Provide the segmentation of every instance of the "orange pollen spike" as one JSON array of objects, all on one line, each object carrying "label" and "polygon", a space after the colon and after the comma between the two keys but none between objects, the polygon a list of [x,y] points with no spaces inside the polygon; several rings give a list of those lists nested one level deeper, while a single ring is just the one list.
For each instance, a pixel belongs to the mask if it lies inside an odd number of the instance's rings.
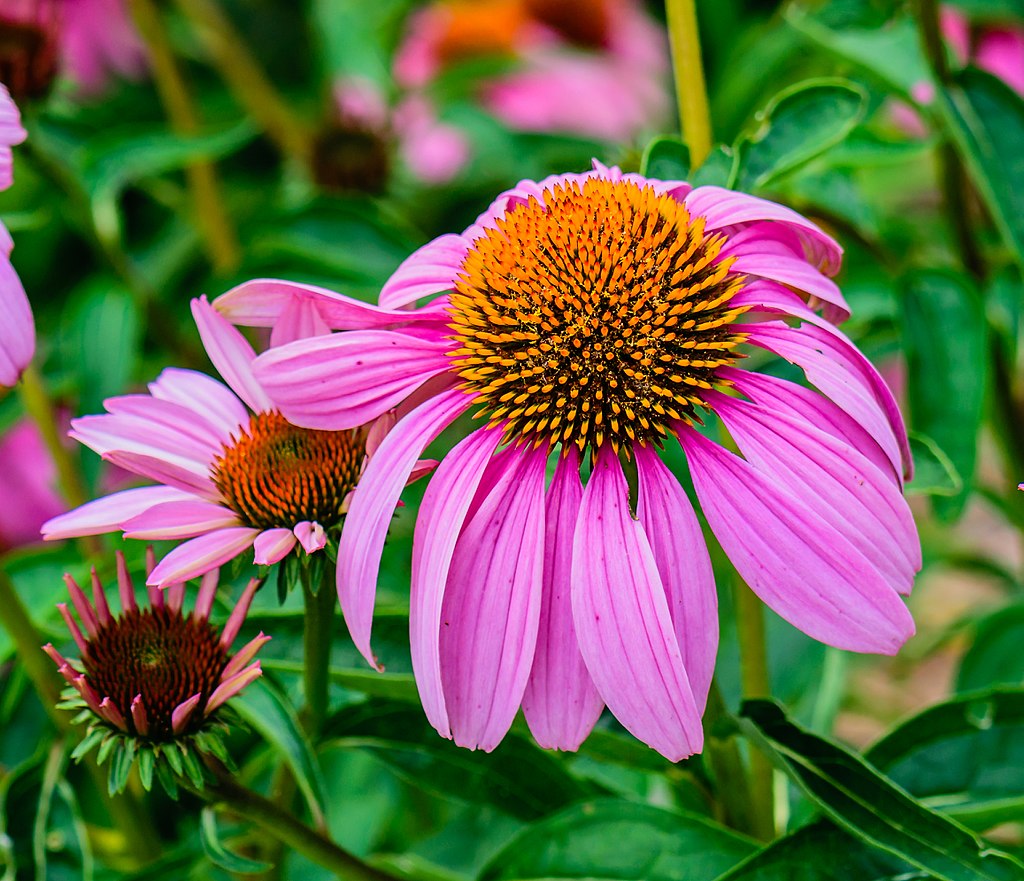
[{"label": "orange pollen spike", "polygon": [[[703,218],[692,219],[684,204],[633,182],[591,178],[581,183],[558,183],[526,204],[516,206],[475,241],[465,259],[449,305],[455,347],[451,354],[466,391],[482,406],[478,415],[504,427],[508,441],[562,443],[595,450],[607,443],[614,449],[659,441],[669,433],[671,419],[689,420],[701,402],[693,390],[725,386],[717,371],[743,357],[736,349],[745,339],[737,320],[747,308],[730,305],[745,283],[745,277],[731,271],[731,260],[716,261],[726,241],[722,235],[705,233]],[[558,418],[537,420],[537,413],[554,413]]]},{"label": "orange pollen spike", "polygon": [[277,411],[253,414],[248,425],[213,464],[212,477],[227,506],[236,512],[244,524],[256,528],[292,528],[301,521],[316,521],[326,528],[336,525],[342,520],[345,497],[356,485],[365,459],[365,434],[362,430],[324,431],[293,426]]}]

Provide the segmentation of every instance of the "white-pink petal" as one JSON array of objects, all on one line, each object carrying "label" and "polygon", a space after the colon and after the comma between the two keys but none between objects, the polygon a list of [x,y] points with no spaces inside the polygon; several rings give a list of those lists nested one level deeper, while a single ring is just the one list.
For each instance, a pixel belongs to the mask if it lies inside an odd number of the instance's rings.
[{"label": "white-pink petal", "polygon": [[149,575],[147,584],[162,587],[168,584],[185,581],[206,573],[230,560],[246,549],[252,546],[260,530],[252,528],[236,526],[217,530],[192,539],[180,545],[165,556]]},{"label": "white-pink petal", "polygon": [[176,540],[194,537],[218,529],[239,525],[239,519],[235,512],[220,505],[196,499],[185,501],[173,501],[156,505],[121,524],[126,538],[145,540]]},{"label": "white-pink petal", "polygon": [[293,532],[307,555],[322,549],[326,544],[326,533],[322,525],[314,521],[302,521],[295,526]]},{"label": "white-pink petal", "polygon": [[164,369],[157,379],[147,387],[154,398],[174,402],[194,412],[217,430],[219,436],[226,440],[233,434],[237,435],[239,427],[249,425],[250,413],[243,403],[227,386],[206,374],[195,371],[177,368]]},{"label": "white-pink petal", "polygon": [[266,529],[258,535],[254,542],[254,562],[258,565],[273,565],[285,557],[296,545],[297,539],[292,530],[285,528]]},{"label": "white-pink petal", "polygon": [[399,309],[414,303],[422,297],[452,290],[469,248],[469,242],[460,235],[446,234],[435,239],[420,248],[402,262],[382,288],[379,299],[380,306],[387,309]]},{"label": "white-pink petal", "polygon": [[271,400],[253,374],[253,362],[256,356],[252,347],[236,328],[231,325],[204,297],[192,300],[192,312],[205,349],[211,361],[231,389],[254,411],[262,412],[274,409]]},{"label": "white-pink petal", "polygon": [[168,502],[195,500],[195,495],[176,488],[164,486],[153,486],[125,490],[93,501],[51,519],[43,525],[41,530],[44,540],[58,540],[98,534],[119,530],[123,523],[156,505]]}]

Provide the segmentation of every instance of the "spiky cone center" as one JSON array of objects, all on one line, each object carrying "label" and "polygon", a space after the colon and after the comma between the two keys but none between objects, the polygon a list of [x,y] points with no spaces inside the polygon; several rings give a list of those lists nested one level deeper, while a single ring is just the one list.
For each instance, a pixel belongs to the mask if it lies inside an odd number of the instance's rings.
[{"label": "spiky cone center", "polygon": [[342,431],[323,431],[293,426],[277,411],[253,414],[248,425],[227,445],[213,466],[213,479],[227,506],[236,512],[244,524],[258,529],[291,528],[304,521],[314,521],[327,528],[337,525],[343,517],[346,498],[356,485],[365,457],[365,434],[362,430]]},{"label": "spiky cone center", "polygon": [[700,392],[725,384],[717,373],[741,357],[736,348],[745,338],[736,322],[746,308],[730,305],[744,284],[744,276],[730,271],[731,260],[719,258],[725,238],[707,234],[703,218],[692,218],[683,203],[632,182],[592,178],[585,181],[558,184],[510,210],[471,244],[450,299],[451,326],[458,347],[451,353],[465,391],[474,395],[481,415],[493,426],[504,425],[506,442],[575,444],[581,451],[610,444],[615,451],[664,439],[673,420],[690,421],[696,409],[705,406]]},{"label": "spiky cone center", "polygon": [[[132,609],[99,626],[81,660],[87,682],[100,698],[108,698],[125,721],[127,733],[157,742],[171,740],[194,733],[203,726],[207,703],[219,684],[230,657],[217,632],[207,621],[184,615],[168,606]],[[175,733],[172,719],[174,710],[198,694],[200,698],[183,729]],[[139,694],[145,715],[145,731],[138,730],[131,705]]]}]

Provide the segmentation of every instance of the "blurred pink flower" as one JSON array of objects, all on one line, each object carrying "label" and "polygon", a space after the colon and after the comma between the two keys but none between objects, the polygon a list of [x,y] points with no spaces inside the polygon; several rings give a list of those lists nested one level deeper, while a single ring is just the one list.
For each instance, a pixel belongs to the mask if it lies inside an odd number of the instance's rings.
[{"label": "blurred pink flower", "polygon": [[[14,244],[5,226],[0,222],[0,315],[4,316],[0,324],[0,387],[12,387],[35,354],[35,329],[31,309],[22,284],[9,258]],[[6,88],[0,83],[0,190],[9,188],[13,179],[13,159],[11,147],[25,140],[26,133],[21,124],[19,111]]]},{"label": "blurred pink flower", "polygon": [[496,0],[473,4],[441,0],[411,15],[406,36],[395,59],[395,79],[408,89],[425,87],[449,62],[474,55],[504,54],[516,60],[516,69],[483,83],[479,95],[484,106],[509,127],[520,130],[570,133],[609,140],[627,140],[664,124],[670,115],[667,42],[663,32],[634,0]]},{"label": "blurred pink flower", "polygon": [[[338,547],[338,592],[353,641],[368,661],[374,598],[387,527],[407,474],[425,447],[465,412],[475,411],[476,426],[437,466],[419,509],[413,544],[410,620],[413,669],[425,711],[437,732],[463,746],[493,750],[521,707],[538,742],[548,748],[577,749],[606,705],[629,731],[674,761],[698,751],[718,640],[717,596],[707,544],[687,493],[659,454],[662,446],[682,446],[702,511],[722,548],[746,582],[776,612],[816,639],[847,650],[894,654],[915,629],[903,599],[922,563],[916,527],[900,489],[912,466],[906,431],[892,394],[865,356],[834,324],[850,314],[836,283],[842,249],[816,225],[783,205],[717,187],[649,179],[595,163],[594,171],[520,182],[461,234],[442,235],[407,258],[381,290],[376,326],[297,341],[260,355],[253,375],[292,422],[321,430],[349,428],[401,406],[404,412],[360,477]],[[771,353],[801,369],[813,388],[744,368],[747,351]],[[710,412],[726,427],[740,455],[697,429]],[[236,312],[250,298],[255,316],[261,290],[243,285],[234,294]],[[630,489],[622,461],[631,460],[636,481]]]},{"label": "blurred pink flower", "polygon": [[57,480],[56,469],[36,426],[27,420],[21,420],[0,437],[0,462],[4,463],[0,480],[0,553],[41,540],[40,529],[44,522],[66,509],[56,488]]}]

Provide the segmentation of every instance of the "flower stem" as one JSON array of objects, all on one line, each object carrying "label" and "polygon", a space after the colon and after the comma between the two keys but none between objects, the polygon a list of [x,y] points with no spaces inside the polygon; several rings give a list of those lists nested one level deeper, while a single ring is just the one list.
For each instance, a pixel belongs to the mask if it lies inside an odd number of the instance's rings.
[{"label": "flower stem", "polygon": [[[741,685],[744,698],[771,697],[767,661],[767,648],[763,608],[757,596],[737,577],[735,587],[736,622],[740,652]],[[763,840],[770,840],[775,836],[773,786],[773,768],[767,756],[751,744],[750,753],[750,787],[751,833]]]},{"label": "flower stem", "polygon": [[705,745],[705,754],[715,779],[715,790],[720,810],[719,819],[727,825],[742,832],[751,833],[753,826],[751,811],[751,800],[748,792],[749,782],[733,731],[716,733],[718,723],[728,718],[729,714],[717,682],[713,679],[703,720],[707,734]]},{"label": "flower stem", "polygon": [[182,13],[192,22],[205,45],[212,61],[237,98],[275,143],[284,155],[304,164],[308,161],[311,149],[311,138],[304,123],[294,115],[288,104],[276,90],[259,63],[247,49],[246,43],[218,4],[209,0],[177,0],[177,4]]},{"label": "flower stem", "polygon": [[319,589],[314,593],[311,585],[303,578],[303,587],[305,603],[304,630],[304,660],[305,720],[308,733],[315,742],[318,738],[326,719],[329,706],[329,672],[334,613],[337,603],[332,566],[324,564]]},{"label": "flower stem", "polygon": [[[962,162],[947,134],[943,139],[939,149],[941,184],[946,212],[965,267],[976,279],[984,275],[984,264],[971,230],[969,206],[969,178]],[[938,0],[915,0],[916,16],[922,45],[941,89],[952,84],[952,74],[941,32]]]},{"label": "flower stem", "polygon": [[[63,735],[79,740],[66,714],[57,709],[60,693],[55,668],[42,651],[43,639],[28,614],[8,575],[0,566],[0,625],[8,632],[15,646],[17,657],[39,697],[45,711],[56,729]],[[159,839],[145,806],[129,792],[117,797],[110,797],[107,788],[106,775],[91,755],[84,761],[97,791],[111,818],[121,832],[130,851],[141,862],[147,862],[159,856]]]},{"label": "flower stem", "polygon": [[689,150],[692,165],[695,169],[702,164],[710,152],[712,144],[712,129],[702,61],[695,0],[666,0],[666,9],[675,83],[683,138]]},{"label": "flower stem", "polygon": [[[130,6],[136,25],[148,48],[157,89],[173,129],[180,135],[195,135],[199,130],[200,122],[186,83],[175,59],[164,22],[152,0],[130,0]],[[202,238],[213,266],[220,272],[228,272],[238,266],[241,256],[238,241],[225,206],[213,163],[207,160],[197,159],[187,167],[186,174],[192,194],[196,218],[204,233]]]},{"label": "flower stem", "polygon": [[208,762],[208,766],[215,775],[216,781],[202,790],[191,790],[213,805],[222,804],[239,816],[256,824],[284,845],[348,881],[395,881],[395,877],[371,867],[343,849],[329,838],[299,821],[294,815],[263,796],[237,783],[223,768]]}]

